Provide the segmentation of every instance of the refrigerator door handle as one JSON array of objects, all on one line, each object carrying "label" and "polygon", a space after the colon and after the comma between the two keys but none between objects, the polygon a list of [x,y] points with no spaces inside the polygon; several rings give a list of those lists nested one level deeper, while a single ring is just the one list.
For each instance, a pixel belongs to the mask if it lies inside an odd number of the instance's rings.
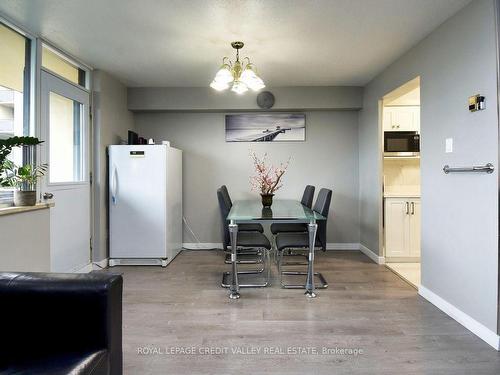
[{"label": "refrigerator door handle", "polygon": [[117,188],[116,184],[117,174],[117,170],[115,165],[113,165],[113,169],[111,182],[111,186],[112,204],[115,205],[116,205],[116,200]]}]

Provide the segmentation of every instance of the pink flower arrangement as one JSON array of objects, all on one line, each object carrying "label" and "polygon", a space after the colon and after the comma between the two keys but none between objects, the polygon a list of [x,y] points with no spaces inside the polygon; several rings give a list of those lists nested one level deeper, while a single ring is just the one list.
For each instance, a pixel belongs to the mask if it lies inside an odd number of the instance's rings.
[{"label": "pink flower arrangement", "polygon": [[273,194],[282,187],[282,178],[286,171],[290,161],[290,157],[285,164],[281,163],[279,167],[275,167],[272,165],[266,165],[267,157],[267,153],[261,158],[258,157],[255,152],[251,151],[250,156],[254,164],[256,174],[250,177],[250,183],[252,187],[252,191],[259,191],[263,195],[269,195]]}]

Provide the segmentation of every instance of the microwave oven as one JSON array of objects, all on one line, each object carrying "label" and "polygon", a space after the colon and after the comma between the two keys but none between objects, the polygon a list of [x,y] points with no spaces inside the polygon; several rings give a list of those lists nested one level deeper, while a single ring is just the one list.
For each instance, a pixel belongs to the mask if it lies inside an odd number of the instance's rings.
[{"label": "microwave oven", "polygon": [[418,156],[420,152],[420,134],[416,131],[388,131],[384,133],[384,156]]}]

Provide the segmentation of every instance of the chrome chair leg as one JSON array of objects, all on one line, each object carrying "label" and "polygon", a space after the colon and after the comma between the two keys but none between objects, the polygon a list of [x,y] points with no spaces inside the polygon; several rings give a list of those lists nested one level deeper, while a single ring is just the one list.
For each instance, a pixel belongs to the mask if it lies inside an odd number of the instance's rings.
[{"label": "chrome chair leg", "polygon": [[[245,275],[254,274],[263,274],[267,266],[267,278],[264,282],[260,283],[239,283],[239,288],[252,288],[267,287],[270,282],[270,269],[269,252],[267,249],[263,249],[264,252],[266,252],[266,257],[267,261],[263,264],[262,268],[255,270],[245,270],[237,271],[237,275],[247,274]],[[231,286],[230,280],[231,272],[225,271],[222,276],[221,287],[228,288]]]},{"label": "chrome chair leg", "polygon": [[[283,281],[283,275],[291,275],[296,276],[298,275],[303,276],[307,276],[309,272],[297,271],[282,271],[280,274],[280,283],[283,289],[305,289],[307,284],[285,284]],[[328,288],[328,283],[324,277],[320,272],[314,272],[314,276],[318,278],[319,283],[315,284],[315,289],[324,289]]]},{"label": "chrome chair leg", "polygon": [[270,252],[271,250],[266,249],[266,253],[267,265],[266,263],[267,271],[267,284],[270,285],[271,281],[271,265],[272,267],[271,260]]},{"label": "chrome chair leg", "polygon": [[[306,260],[301,262],[300,261],[294,262],[290,261],[284,262],[281,264],[284,266],[289,266],[304,265],[308,265],[308,256],[304,254],[300,253],[293,253],[294,249],[288,249],[288,253],[286,254],[282,254],[286,257],[298,257],[303,258]],[[300,251],[304,251],[306,250],[300,249],[297,250]]]},{"label": "chrome chair leg", "polygon": [[[264,261],[264,255],[260,252],[249,253],[245,252],[238,252],[237,264],[262,264]],[[225,259],[224,263],[227,264],[231,264],[231,254],[227,253],[225,257]]]},{"label": "chrome chair leg", "polygon": [[[287,271],[283,270],[283,266],[290,265],[305,265],[302,263],[283,263],[284,251],[280,251],[278,255],[279,262],[278,263],[278,271],[280,278],[280,283],[282,288],[287,289],[306,289],[306,284],[288,284],[284,283],[283,278],[284,275],[293,276],[307,276],[309,272],[301,271]],[[315,288],[320,289],[324,289],[328,288],[328,283],[324,276],[319,272],[314,272],[313,275],[318,278],[319,283],[315,284]],[[304,264],[308,266],[308,263]]]}]

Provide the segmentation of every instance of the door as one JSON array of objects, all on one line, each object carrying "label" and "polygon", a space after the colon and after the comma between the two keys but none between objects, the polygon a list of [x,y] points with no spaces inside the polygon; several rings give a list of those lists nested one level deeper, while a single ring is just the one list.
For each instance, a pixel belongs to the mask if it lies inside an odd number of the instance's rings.
[{"label": "door", "polygon": [[397,128],[394,130],[403,131],[409,131],[414,130],[413,120],[414,121],[413,115],[414,115],[411,107],[395,107],[392,112],[391,123],[392,127],[393,126]]},{"label": "door", "polygon": [[43,145],[41,154],[43,162],[49,165],[47,175],[41,188],[43,198],[53,199],[55,206],[50,211],[51,272],[70,272],[79,270],[90,263],[90,194],[89,171],[89,92],[43,70],[41,76],[41,139],[45,141]]},{"label": "door", "polygon": [[418,106],[395,106],[393,107],[384,107],[383,124],[384,131],[419,131],[420,127],[419,122],[420,122],[419,115],[420,110]]},{"label": "door", "polygon": [[387,257],[400,257],[409,255],[409,203],[406,199],[386,198],[385,205],[385,251]]},{"label": "door", "polygon": [[410,202],[410,247],[409,252],[411,257],[420,257],[421,239],[421,209],[420,200],[414,200]]},{"label": "door", "polygon": [[110,258],[167,258],[166,230],[166,200],[167,146],[158,145],[154,146],[150,145],[144,146],[137,145],[135,146],[109,146],[109,178],[110,192],[109,196],[110,218]]}]

